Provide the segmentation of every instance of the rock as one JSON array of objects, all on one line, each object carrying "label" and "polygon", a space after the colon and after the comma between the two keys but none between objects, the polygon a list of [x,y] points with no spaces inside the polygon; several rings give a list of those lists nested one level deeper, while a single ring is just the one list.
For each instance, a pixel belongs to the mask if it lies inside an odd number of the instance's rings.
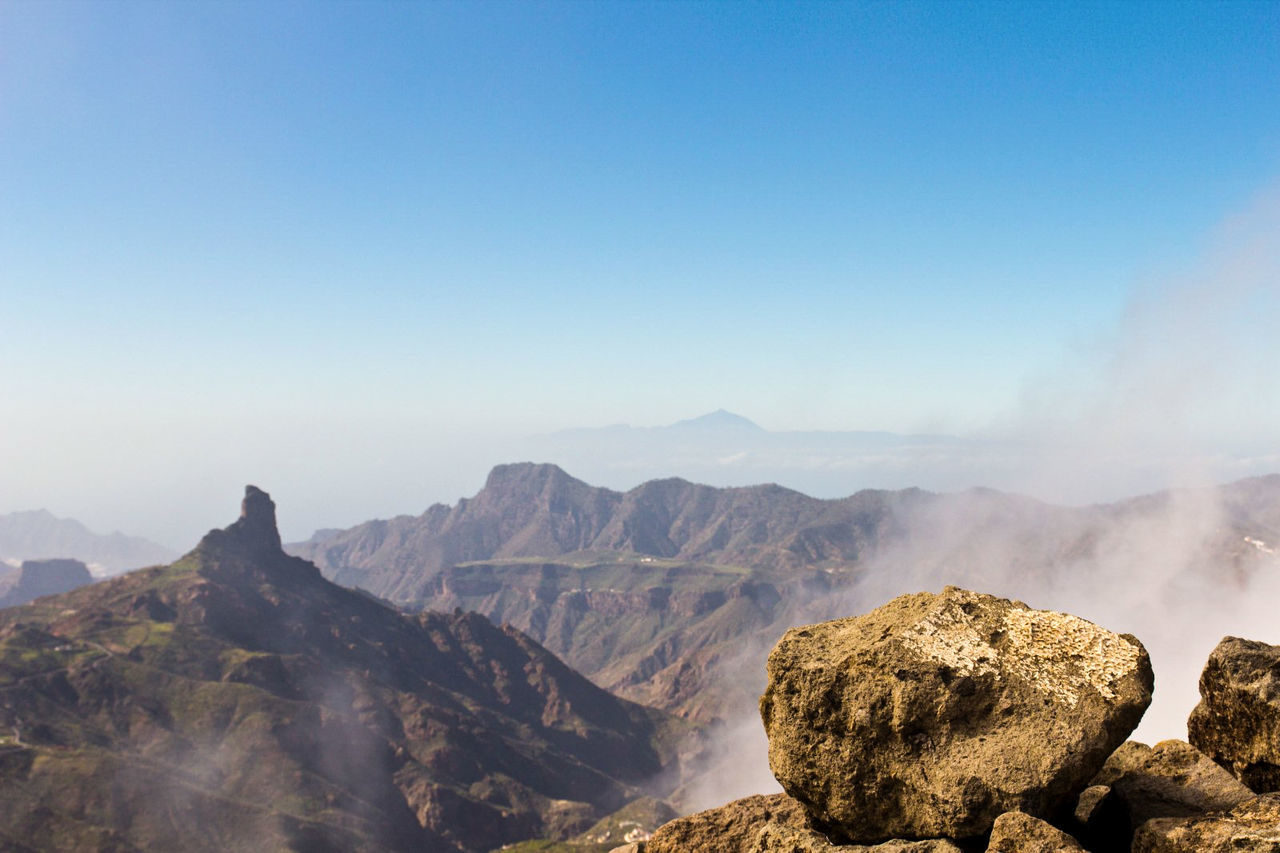
[{"label": "rock", "polygon": [[1073,818],[1075,835],[1094,853],[1108,853],[1127,850],[1130,833],[1128,819],[1123,806],[1109,785],[1094,784],[1087,788],[1079,796]]},{"label": "rock", "polygon": [[235,533],[255,547],[271,553],[281,551],[281,541],[276,522],[276,506],[267,493],[252,485],[246,485],[245,495],[242,501],[240,518],[230,526],[229,530]]},{"label": "rock", "polygon": [[749,849],[760,831],[767,823],[807,830],[809,826],[802,805],[784,794],[751,796],[734,801],[726,805],[687,816],[664,824],[648,840],[644,853],[743,853]]},{"label": "rock", "polygon": [[1085,849],[1072,836],[1041,820],[1021,812],[1014,811],[1003,814],[995,820],[986,853],[1085,853]]},{"label": "rock", "polygon": [[[1127,769],[1111,783],[1112,794],[1118,801],[1129,833],[1150,819],[1169,817],[1195,817],[1228,811],[1252,797],[1253,793],[1224,769],[1186,742],[1169,740],[1158,743],[1141,762]],[[1124,761],[1131,764],[1136,753],[1130,753]]]},{"label": "rock", "polygon": [[1273,793],[1255,797],[1237,806],[1226,815],[1194,818],[1158,818],[1143,824],[1134,835],[1132,853],[1277,853],[1280,849],[1280,794]]},{"label": "rock", "polygon": [[611,849],[608,853],[647,853],[647,847],[644,841],[628,843]]},{"label": "rock", "polygon": [[1150,701],[1153,678],[1147,653],[1136,637],[1114,634],[1075,616],[1031,609],[1020,603],[949,587],[940,594],[919,593],[898,598],[864,616],[790,629],[768,657],[768,688],[760,701],[774,775],[823,828],[849,842],[872,843],[897,838],[962,838],[986,834],[999,815],[1016,809],[1042,818],[1071,810],[1078,794],[1137,723]]},{"label": "rock", "polygon": [[1149,745],[1135,741],[1126,741],[1109,756],[1103,766],[1090,782],[1090,786],[1110,786],[1116,780],[1128,772],[1139,769],[1148,761],[1152,753],[1152,749]]},{"label": "rock", "polygon": [[947,839],[936,839],[912,841],[894,840],[872,846],[860,845],[837,845],[832,843],[822,834],[813,830],[771,823],[761,829],[752,845],[744,853],[963,853],[960,848]]},{"label": "rock", "polygon": [[1188,740],[1196,747],[1222,765],[1253,790],[1260,793],[1280,790],[1280,647],[1227,636],[1212,651],[1199,681],[1201,700],[1188,719]]}]

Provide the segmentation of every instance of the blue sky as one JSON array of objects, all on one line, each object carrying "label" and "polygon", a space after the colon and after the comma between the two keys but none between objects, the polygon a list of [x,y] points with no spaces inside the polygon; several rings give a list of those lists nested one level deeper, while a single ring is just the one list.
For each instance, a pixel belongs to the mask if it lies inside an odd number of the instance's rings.
[{"label": "blue sky", "polygon": [[[503,436],[603,423],[661,424],[724,406],[773,429],[879,429],[974,433],[1015,428],[1043,380],[1106,359],[1140,297],[1216,268],[1210,257],[1241,216],[1266,235],[1280,163],[1280,3],[72,3],[7,1],[0,8],[0,392],[5,411],[0,511],[38,506],[183,542],[249,478],[310,510],[304,523],[347,523],[473,492]],[[1254,404],[1249,421],[1280,426],[1275,409]],[[1277,354],[1264,342],[1243,349],[1253,358]],[[1230,433],[1231,409],[1208,429]]]}]

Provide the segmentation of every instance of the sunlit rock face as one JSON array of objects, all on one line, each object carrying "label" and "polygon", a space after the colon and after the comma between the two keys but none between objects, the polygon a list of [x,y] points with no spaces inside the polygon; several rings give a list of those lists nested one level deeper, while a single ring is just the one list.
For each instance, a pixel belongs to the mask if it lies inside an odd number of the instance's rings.
[{"label": "sunlit rock face", "polygon": [[1133,840],[1132,853],[1241,853],[1248,850],[1258,853],[1280,849],[1280,793],[1270,793],[1250,799],[1224,814],[1199,817],[1161,818],[1150,820],[1139,828]]},{"label": "sunlit rock face", "polygon": [[1280,647],[1234,637],[1225,637],[1211,653],[1200,679],[1201,700],[1188,719],[1188,736],[1191,743],[1228,769],[1253,790],[1259,793],[1280,790]]},{"label": "sunlit rock face", "polygon": [[777,779],[837,841],[872,843],[893,839],[962,838],[987,834],[998,816],[1013,809],[1047,819],[1071,809],[1079,793],[1137,724],[1152,697],[1153,677],[1148,655],[1137,638],[1113,633],[1072,615],[1032,609],[1021,603],[949,587],[939,594],[904,595],[865,615],[791,629],[768,657],[769,684],[759,706],[769,739],[770,764]]}]

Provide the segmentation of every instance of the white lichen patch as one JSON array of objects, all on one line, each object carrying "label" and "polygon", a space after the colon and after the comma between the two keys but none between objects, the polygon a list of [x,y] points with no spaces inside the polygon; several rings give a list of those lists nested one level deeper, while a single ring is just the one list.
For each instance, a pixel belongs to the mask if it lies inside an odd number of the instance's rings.
[{"label": "white lichen patch", "polygon": [[994,664],[997,652],[975,627],[972,618],[959,607],[950,603],[937,609],[899,634],[903,643],[925,658],[935,661],[950,668],[958,675],[969,676],[995,672]]},{"label": "white lichen patch", "polygon": [[1132,642],[1078,617],[1050,611],[1011,609],[1005,614],[1003,628],[1009,646],[1003,662],[1006,669],[1016,674],[1035,688],[1072,707],[1076,705],[1082,692],[1090,688],[1109,700],[1117,698],[1111,685],[1136,669],[1139,659],[1139,650]]}]

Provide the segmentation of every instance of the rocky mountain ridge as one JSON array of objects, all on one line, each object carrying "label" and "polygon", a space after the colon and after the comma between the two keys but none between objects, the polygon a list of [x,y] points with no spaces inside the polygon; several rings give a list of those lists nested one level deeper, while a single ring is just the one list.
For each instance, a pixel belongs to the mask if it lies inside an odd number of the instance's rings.
[{"label": "rocky mountain ridge", "polygon": [[249,486],[238,521],[208,534],[194,550],[170,566],[147,569],[0,612],[0,774],[7,795],[0,805],[0,839],[14,850],[242,849],[483,851],[531,836],[569,837],[643,794],[679,780],[677,746],[688,728],[663,713],[615,698],[574,672],[523,633],[468,612],[407,615],[325,580],[314,565],[281,551],[271,498]]},{"label": "rocky mountain ridge", "polygon": [[[789,625],[833,617],[899,578],[946,578],[1027,596],[1071,577],[1101,584],[1167,552],[1170,577],[1181,572],[1219,584],[1243,586],[1276,557],[1271,546],[1280,541],[1280,476],[1247,480],[1205,492],[1163,493],[1096,507],[1060,507],[985,489],[953,494],[864,491],[841,500],[819,500],[777,486],[719,489],[674,479],[652,481],[624,493],[589,486],[553,465],[498,465],[479,494],[449,507],[437,504],[418,517],[404,516],[323,534],[289,549],[314,560],[326,575],[411,608],[476,610],[497,621],[511,623],[611,691],[703,721],[725,715],[763,687],[754,665],[744,679],[735,667],[747,653],[758,660]],[[1191,529],[1199,539],[1161,543],[1162,535],[1186,536]]]}]

